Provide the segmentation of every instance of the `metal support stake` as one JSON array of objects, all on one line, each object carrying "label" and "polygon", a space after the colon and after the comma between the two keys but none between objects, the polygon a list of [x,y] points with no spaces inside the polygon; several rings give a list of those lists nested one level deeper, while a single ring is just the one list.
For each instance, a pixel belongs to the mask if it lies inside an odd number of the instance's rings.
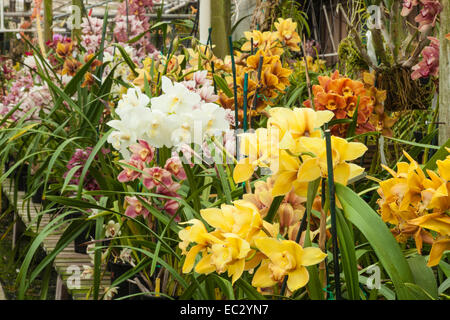
[{"label": "metal support stake", "polygon": [[327,160],[328,174],[328,186],[330,206],[331,226],[332,236],[333,254],[334,276],[335,284],[336,300],[341,300],[340,270],[339,269],[339,252],[337,234],[336,218],[335,195],[334,175],[333,170],[332,150],[331,141],[331,133],[329,129],[325,129],[326,147]]}]

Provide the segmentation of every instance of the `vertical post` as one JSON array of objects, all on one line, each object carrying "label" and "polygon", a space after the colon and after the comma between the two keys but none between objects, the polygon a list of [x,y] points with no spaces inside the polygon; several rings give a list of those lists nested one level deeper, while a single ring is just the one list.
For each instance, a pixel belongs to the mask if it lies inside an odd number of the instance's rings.
[{"label": "vertical post", "polygon": [[62,296],[63,282],[59,274],[57,278],[56,289],[55,296],[55,300],[62,300]]},{"label": "vertical post", "polygon": [[208,31],[211,26],[211,0],[199,0],[199,31],[200,43],[207,45],[208,39],[209,31]]},{"label": "vertical post", "polygon": [[52,7],[53,0],[44,0],[44,38],[45,42],[50,41],[52,40],[53,36],[52,28],[53,20],[53,16]]},{"label": "vertical post", "polygon": [[229,53],[227,44],[224,40],[227,36],[231,34],[231,0],[210,0],[212,9],[211,12],[211,21],[214,21],[214,25],[211,36],[211,41],[214,46],[215,44],[214,53],[216,57],[223,58]]},{"label": "vertical post", "polygon": [[[72,30],[72,34],[71,36],[74,41],[79,40],[77,39],[81,37],[81,31],[80,26],[77,25],[76,20],[77,22],[77,17],[74,17],[73,25]],[[72,6],[74,7],[78,7],[78,9],[76,10],[72,8],[72,12],[73,14],[77,14],[82,12],[82,0],[72,0]]]},{"label": "vertical post", "polygon": [[336,215],[335,196],[334,174],[333,169],[332,151],[331,140],[331,133],[329,129],[325,129],[326,147],[327,162],[328,176],[328,183],[329,203],[331,222],[332,239],[333,253],[334,277],[335,282],[335,286],[336,300],[341,300],[340,274],[339,263],[339,251],[338,247]]},{"label": "vertical post", "polygon": [[450,73],[450,40],[446,37],[450,32],[450,0],[441,0],[441,2],[443,9],[440,15],[440,55],[439,78],[439,123],[440,121],[439,130],[439,145],[445,144],[450,137],[450,82],[448,76]]},{"label": "vertical post", "polygon": [[0,0],[0,30],[4,30],[5,29],[4,24],[4,0]]}]

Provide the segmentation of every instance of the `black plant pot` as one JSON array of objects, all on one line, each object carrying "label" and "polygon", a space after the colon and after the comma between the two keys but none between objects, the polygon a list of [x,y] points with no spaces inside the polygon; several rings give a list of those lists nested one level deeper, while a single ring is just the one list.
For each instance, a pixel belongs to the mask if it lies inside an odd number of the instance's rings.
[{"label": "black plant pot", "polygon": [[74,249],[76,253],[85,254],[87,254],[87,246],[85,243],[91,240],[91,238],[95,238],[95,230],[87,230],[83,232],[79,235],[79,236],[75,238],[74,243],[75,241],[75,247]]},{"label": "black plant pot", "polygon": [[[91,240],[91,238],[95,238],[95,232],[94,228],[88,228],[75,238],[74,243],[74,251],[77,253],[83,254],[87,254],[87,246],[85,243]],[[80,212],[74,212],[64,217],[64,220],[68,220],[73,218],[77,218],[82,216],[84,215]]]},{"label": "black plant pot", "polygon": [[9,156],[7,160],[6,160],[4,165],[5,169],[5,173],[6,172],[10,169],[12,165],[15,161],[13,157],[11,156]]},{"label": "black plant pot", "polygon": [[22,165],[17,168],[15,172],[15,176],[16,174],[18,175],[17,182],[18,185],[17,186],[19,191],[27,192],[27,181],[28,169],[28,165]]},{"label": "black plant pot", "polygon": [[33,203],[38,204],[42,204],[43,202],[42,195],[43,197],[43,186],[40,186],[33,195],[32,198]]},{"label": "black plant pot", "polygon": [[[122,275],[133,268],[131,265],[121,263],[117,263],[109,262],[107,266],[108,271],[112,272],[111,273],[111,281],[112,283]],[[118,285],[117,294],[114,295],[114,298],[118,298],[130,295],[131,294],[130,285],[131,285],[135,286],[126,280],[125,280]]]}]

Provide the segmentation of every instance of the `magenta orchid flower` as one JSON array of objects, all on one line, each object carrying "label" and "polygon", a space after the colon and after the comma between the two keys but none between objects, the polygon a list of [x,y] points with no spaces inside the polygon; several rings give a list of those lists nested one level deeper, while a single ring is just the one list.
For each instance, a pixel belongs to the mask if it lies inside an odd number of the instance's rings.
[{"label": "magenta orchid flower", "polygon": [[172,174],[168,171],[159,167],[155,167],[151,168],[145,168],[142,182],[147,189],[152,189],[162,184],[162,185],[167,187],[171,185],[173,182],[172,178]]},{"label": "magenta orchid flower", "polygon": [[154,157],[155,149],[151,146],[144,140],[140,140],[139,139],[138,144],[134,144],[129,147],[130,150],[133,154],[131,158],[134,159],[138,159],[146,163],[150,163],[153,159]]},{"label": "magenta orchid flower", "polygon": [[125,215],[126,215],[132,218],[137,218],[135,217],[142,215],[145,219],[149,215],[149,211],[143,206],[139,199],[138,199],[134,196],[132,197],[126,196],[125,199],[127,206],[125,213]]},{"label": "magenta orchid flower", "polygon": [[167,160],[165,165],[164,168],[165,169],[175,176],[176,178],[180,180],[184,180],[187,178],[186,175],[185,171],[182,165],[181,161],[179,157],[172,157]]},{"label": "magenta orchid flower", "polygon": [[404,0],[402,4],[403,7],[401,13],[402,16],[407,16],[410,14],[414,7],[418,5],[419,4],[418,0]]},{"label": "magenta orchid flower", "polygon": [[[169,215],[174,216],[177,211],[179,207],[179,205],[178,201],[172,199],[168,199],[164,205],[164,209]],[[178,216],[173,220],[178,221],[181,219]]]},{"label": "magenta orchid flower", "polygon": [[427,37],[431,41],[430,46],[425,47],[422,52],[423,59],[416,65],[412,67],[413,72],[411,74],[411,78],[414,80],[431,76],[437,76],[439,72],[439,52],[440,48],[438,39],[433,37]]},{"label": "magenta orchid flower", "polygon": [[[128,167],[124,167],[124,169],[118,176],[118,181],[122,183],[125,182],[133,181],[138,178],[141,177],[141,172],[134,170],[133,169]],[[139,170],[144,170],[144,162],[139,159],[141,158],[131,158],[128,162],[124,161],[121,161]]]},{"label": "magenta orchid flower", "polygon": [[419,32],[425,32],[430,28],[435,26],[436,21],[439,14],[442,10],[442,6],[438,0],[422,0],[423,7],[420,12],[418,16],[415,17],[415,21],[419,23]]}]

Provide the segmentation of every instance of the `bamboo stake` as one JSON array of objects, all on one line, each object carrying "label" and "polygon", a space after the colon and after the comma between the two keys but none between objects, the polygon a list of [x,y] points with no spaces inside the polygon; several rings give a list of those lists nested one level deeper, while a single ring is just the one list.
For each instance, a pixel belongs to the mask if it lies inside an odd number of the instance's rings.
[{"label": "bamboo stake", "polygon": [[232,39],[231,34],[228,38],[229,42],[229,47],[231,60],[232,64],[233,82],[234,97],[235,117],[235,130],[239,129],[238,128],[238,121],[239,123],[238,114],[238,104],[237,89],[236,70],[235,62],[234,57],[234,53]]},{"label": "bamboo stake", "polygon": [[[325,213],[322,208],[321,213],[319,230],[319,248],[324,252],[326,252],[326,223],[327,217],[326,213]],[[319,279],[321,279],[323,289],[327,287],[326,262],[326,259],[319,263]],[[324,295],[324,296],[326,300],[327,293],[325,290]]]},{"label": "bamboo stake", "polygon": [[307,85],[308,95],[314,110],[315,110],[314,103],[312,96],[312,85],[310,80],[308,66],[306,57],[306,53],[304,48],[304,44],[306,40],[304,36],[303,38],[303,42],[301,43],[301,47],[303,55],[303,59],[305,64],[305,73]]},{"label": "bamboo stake", "polygon": [[327,12],[326,7],[325,5],[322,6],[327,26],[328,31],[330,38],[331,43],[333,48],[333,52],[337,52],[336,47],[333,36],[331,29],[331,28]]},{"label": "bamboo stake", "polygon": [[246,132],[248,127],[247,122],[247,102],[248,96],[247,98],[248,92],[248,73],[245,73],[244,78],[243,98],[243,128],[244,132]]},{"label": "bamboo stake", "polygon": [[258,93],[260,85],[262,69],[263,61],[263,57],[261,54],[259,61],[257,75],[257,85],[255,89],[255,92],[251,109],[250,108],[249,119],[249,127],[251,130],[251,126],[252,114],[253,110],[256,110],[257,101],[258,97]]}]

